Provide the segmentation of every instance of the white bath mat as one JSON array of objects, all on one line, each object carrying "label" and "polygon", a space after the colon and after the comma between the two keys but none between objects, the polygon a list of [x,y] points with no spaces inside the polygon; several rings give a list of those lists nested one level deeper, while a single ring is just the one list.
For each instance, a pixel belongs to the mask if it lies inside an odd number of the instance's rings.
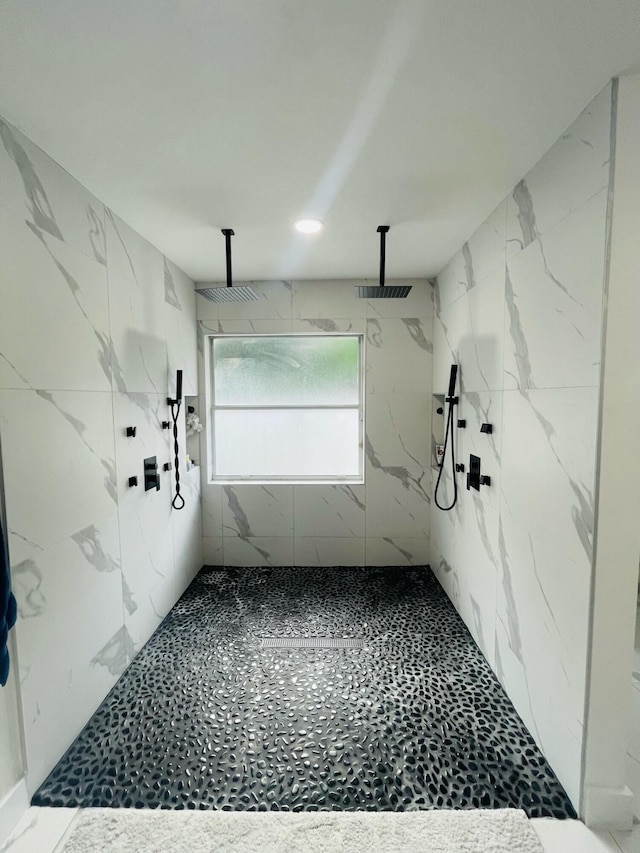
[{"label": "white bath mat", "polygon": [[524,812],[517,810],[422,811],[405,813],[373,812],[338,813],[326,812],[287,814],[276,812],[237,812],[105,809],[86,809],[79,812],[60,850],[66,853],[207,853],[396,853],[543,853],[543,849]]}]

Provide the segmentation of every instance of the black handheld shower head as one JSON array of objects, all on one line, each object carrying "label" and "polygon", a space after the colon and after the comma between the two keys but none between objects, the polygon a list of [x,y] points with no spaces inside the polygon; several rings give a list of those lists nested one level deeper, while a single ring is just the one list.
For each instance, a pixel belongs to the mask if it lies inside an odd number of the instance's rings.
[{"label": "black handheld shower head", "polygon": [[455,387],[457,375],[458,368],[458,364],[451,364],[449,384],[448,396],[453,398],[455,391]]}]

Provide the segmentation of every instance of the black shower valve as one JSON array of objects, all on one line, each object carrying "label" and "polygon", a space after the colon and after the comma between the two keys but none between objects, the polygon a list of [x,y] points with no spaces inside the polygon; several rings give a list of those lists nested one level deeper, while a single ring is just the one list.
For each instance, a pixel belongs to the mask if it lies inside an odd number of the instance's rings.
[{"label": "black shower valve", "polygon": [[441,406],[439,406],[436,410],[437,414],[441,415],[444,414],[444,408]]},{"label": "black shower valve", "polygon": [[467,423],[466,419],[458,419],[457,422],[457,427],[461,429],[467,428],[466,427]]},{"label": "black shower valve", "polygon": [[136,437],[137,430],[137,426],[128,426],[126,429],[126,436],[129,437]]},{"label": "black shower valve", "polygon": [[138,485],[138,477],[136,476],[132,476],[128,478],[128,486],[130,487],[134,487]]},{"label": "black shower valve", "polygon": [[480,432],[483,433],[488,434],[492,434],[493,430],[493,425],[490,423],[484,423],[481,425]]},{"label": "black shower valve", "polygon": [[455,468],[456,472],[459,473],[464,473],[465,471],[465,465],[462,463],[456,463]]},{"label": "black shower valve", "polygon": [[163,430],[167,430],[170,429],[170,422],[168,421],[163,421],[161,422],[162,428]]}]

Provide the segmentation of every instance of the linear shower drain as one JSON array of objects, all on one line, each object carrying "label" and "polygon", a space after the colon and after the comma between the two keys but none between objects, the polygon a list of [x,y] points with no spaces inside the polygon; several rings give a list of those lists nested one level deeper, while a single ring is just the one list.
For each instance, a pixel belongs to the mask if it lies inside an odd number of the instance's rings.
[{"label": "linear shower drain", "polygon": [[261,645],[265,648],[363,648],[364,640],[360,638],[320,637],[271,637],[261,638]]}]

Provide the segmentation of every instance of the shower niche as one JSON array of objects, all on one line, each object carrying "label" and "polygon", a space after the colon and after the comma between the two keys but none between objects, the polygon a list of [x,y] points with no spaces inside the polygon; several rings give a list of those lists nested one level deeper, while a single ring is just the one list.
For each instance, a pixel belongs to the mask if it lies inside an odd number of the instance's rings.
[{"label": "shower niche", "polygon": [[200,442],[200,437],[203,427],[199,414],[198,396],[185,396],[185,423],[186,437],[185,460],[185,467],[186,471],[191,471],[199,467],[201,451]]},{"label": "shower niche", "polygon": [[438,471],[441,465],[442,459],[442,453],[444,446],[446,419],[445,406],[445,394],[432,394],[432,420],[430,465],[433,471]]}]

